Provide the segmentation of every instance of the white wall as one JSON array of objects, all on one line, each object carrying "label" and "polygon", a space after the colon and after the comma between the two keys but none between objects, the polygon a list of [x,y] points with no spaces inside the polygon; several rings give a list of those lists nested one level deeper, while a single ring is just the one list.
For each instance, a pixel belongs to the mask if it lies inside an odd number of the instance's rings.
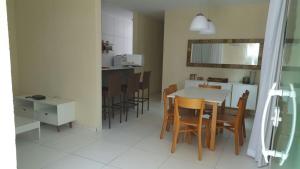
[{"label": "white wall", "polygon": [[105,66],[111,66],[112,64],[112,56],[116,55],[125,54],[132,54],[133,48],[133,12],[132,12],[128,10],[119,8],[112,5],[106,2],[102,2],[102,40],[107,41],[109,41],[112,45],[113,43],[113,50],[108,53],[103,53],[102,58],[102,65]]},{"label": "white wall", "polygon": [[134,14],[134,43],[133,47],[134,49],[134,53],[138,53],[144,55],[144,67],[137,69],[137,71],[151,71],[150,93],[159,93],[161,88],[162,76],[162,68],[163,46],[163,34],[164,29],[163,22],[152,17],[136,12]]},{"label": "white wall", "polygon": [[16,160],[16,153],[15,132],[15,128],[13,110],[13,99],[12,88],[11,69],[10,58],[9,43],[7,21],[7,16],[6,1],[1,1],[0,4],[0,49],[1,53],[0,72],[0,94],[1,92],[0,99],[0,132],[2,135],[0,141],[0,148],[1,168],[5,168],[16,169],[17,167]]},{"label": "white wall", "polygon": [[[187,44],[189,39],[248,39],[246,38],[257,39],[264,38],[266,21],[267,20],[268,4],[238,5],[208,6],[202,6],[201,9],[197,8],[187,8],[168,10],[165,13],[164,46],[163,69],[163,88],[173,83],[176,83],[183,88],[184,80],[189,78],[189,74],[194,73],[205,78],[212,77],[229,78],[230,81],[234,81],[236,82],[241,81],[242,77],[249,75],[250,70],[244,69],[228,69],[216,68],[194,67],[186,67],[187,51]],[[200,11],[207,15],[215,23],[216,29],[216,34],[212,35],[200,35],[199,33],[190,31],[189,27],[193,17]],[[259,71],[257,71],[257,77],[256,82],[259,82]]]},{"label": "white wall", "polygon": [[14,53],[18,59],[12,59],[13,67],[17,66],[18,76],[13,75],[14,83],[18,82],[19,89],[13,94],[41,94],[45,95],[71,99],[76,101],[76,116],[77,122],[85,126],[95,128],[101,128],[101,66],[101,61],[99,56],[101,56],[101,45],[100,41],[101,37],[101,29],[99,20],[101,20],[101,5],[99,0],[20,0],[15,0],[8,9],[14,9],[14,15],[10,15],[9,20],[16,23],[9,25],[15,28],[15,32],[10,32],[16,39],[11,43],[15,43],[13,50],[18,50]]}]

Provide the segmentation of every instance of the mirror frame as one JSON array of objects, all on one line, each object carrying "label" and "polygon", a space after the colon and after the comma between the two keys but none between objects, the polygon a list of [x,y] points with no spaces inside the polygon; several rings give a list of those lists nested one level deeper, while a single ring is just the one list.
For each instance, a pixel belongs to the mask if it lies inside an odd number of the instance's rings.
[{"label": "mirror frame", "polygon": [[[256,69],[256,70],[261,68],[262,56],[264,43],[264,39],[200,39],[198,40],[188,40],[187,55],[187,59],[186,66],[191,67],[205,67],[224,68],[243,69]],[[252,65],[232,64],[220,64],[202,63],[192,63],[191,60],[191,54],[192,44],[196,44],[194,43],[260,43],[260,47],[258,59],[258,65]]]}]

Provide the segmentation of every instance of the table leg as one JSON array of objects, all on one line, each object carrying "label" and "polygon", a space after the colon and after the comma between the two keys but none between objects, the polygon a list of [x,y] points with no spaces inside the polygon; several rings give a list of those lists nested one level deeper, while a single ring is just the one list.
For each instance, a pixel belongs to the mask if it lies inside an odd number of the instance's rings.
[{"label": "table leg", "polygon": [[211,124],[211,130],[210,145],[210,150],[214,151],[215,149],[215,144],[216,128],[217,112],[218,107],[217,103],[212,103],[213,107],[212,115]]},{"label": "table leg", "polygon": [[40,137],[40,128],[36,128],[34,131],[34,135],[35,139],[38,139],[39,141]]},{"label": "table leg", "polygon": [[[224,100],[221,106],[221,113],[224,114],[225,114],[225,108],[226,102],[225,101],[227,100]],[[221,128],[219,129],[220,133],[223,133],[223,128]]]},{"label": "table leg", "polygon": [[73,124],[72,126],[72,122],[69,122],[69,128],[72,128]]},{"label": "table leg", "polygon": [[224,114],[225,114],[225,108],[226,102],[225,101],[227,100],[224,100],[221,106],[221,113]]}]

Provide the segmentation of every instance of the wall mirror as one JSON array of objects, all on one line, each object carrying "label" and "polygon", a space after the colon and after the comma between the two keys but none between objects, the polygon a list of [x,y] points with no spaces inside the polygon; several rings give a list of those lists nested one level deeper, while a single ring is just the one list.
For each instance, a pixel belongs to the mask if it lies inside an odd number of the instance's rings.
[{"label": "wall mirror", "polygon": [[205,40],[188,40],[187,61],[187,66],[198,67],[208,67],[227,68],[250,69],[260,69],[262,57],[263,48],[263,44],[264,40],[262,39],[209,39]]}]

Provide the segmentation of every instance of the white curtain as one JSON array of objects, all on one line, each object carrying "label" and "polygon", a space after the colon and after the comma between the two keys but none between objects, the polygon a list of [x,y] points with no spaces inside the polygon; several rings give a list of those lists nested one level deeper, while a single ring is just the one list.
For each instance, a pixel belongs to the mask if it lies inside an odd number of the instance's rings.
[{"label": "white curtain", "polygon": [[[256,113],[251,135],[248,147],[247,154],[255,159],[258,163],[258,167],[265,165],[262,155],[261,148],[261,136],[260,138],[261,131],[262,115],[269,89],[270,89],[273,83],[278,81],[280,73],[282,62],[282,51],[284,38],[284,34],[286,22],[286,15],[287,11],[286,7],[287,3],[288,5],[287,0],[270,0],[269,10],[265,38],[264,49],[262,61],[260,83],[258,101]],[[266,138],[265,136],[266,143],[266,147],[270,146],[272,128],[270,124],[270,120],[268,118],[267,122],[265,132],[266,130]],[[271,108],[267,117],[271,118],[270,117],[271,113]]]}]

